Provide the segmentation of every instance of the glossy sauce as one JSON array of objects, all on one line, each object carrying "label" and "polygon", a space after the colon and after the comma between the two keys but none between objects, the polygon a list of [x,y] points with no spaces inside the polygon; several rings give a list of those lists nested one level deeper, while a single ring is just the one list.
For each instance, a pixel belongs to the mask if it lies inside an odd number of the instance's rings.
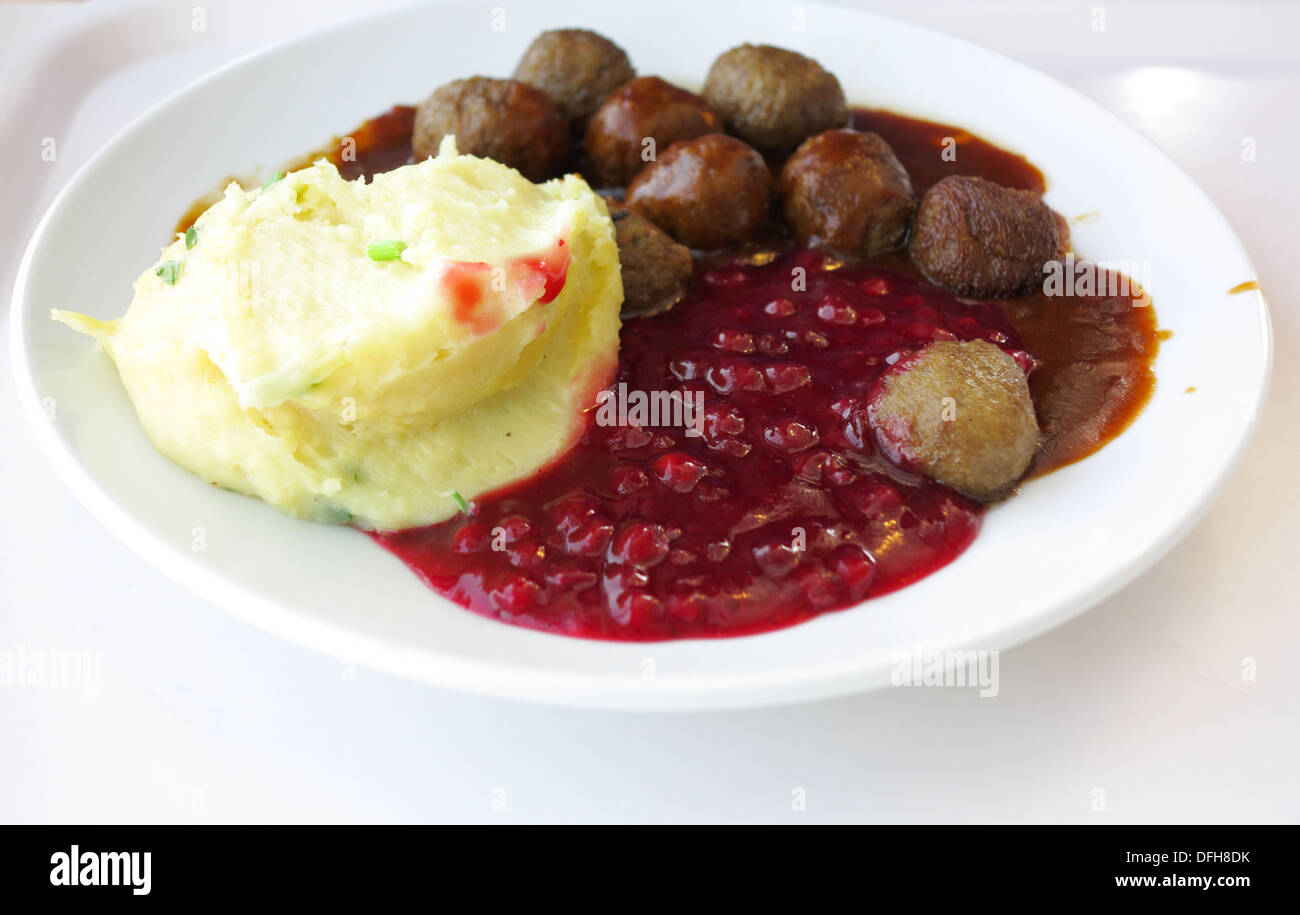
[{"label": "glossy sauce", "polygon": [[[1149,399],[1156,383],[1152,369],[1159,343],[1155,313],[1139,287],[1111,271],[1101,271],[1104,288],[1118,290],[1123,294],[1091,296],[1048,296],[1040,290],[1016,298],[998,299],[1037,364],[1029,382],[1043,438],[1029,475],[1034,477],[1089,456],[1125,429]],[[919,120],[886,111],[859,109],[854,111],[854,127],[879,133],[891,146],[908,171],[918,196],[934,183],[950,175],[975,175],[1007,186],[1042,193],[1047,185],[1041,172],[1025,158],[995,146],[954,126]],[[892,258],[901,269],[916,271],[902,254]],[[948,138],[955,140],[955,155],[943,157]]]},{"label": "glossy sauce", "polygon": [[[684,411],[637,416],[630,397],[626,416],[592,411],[585,435],[554,467],[473,503],[470,514],[433,527],[373,535],[437,591],[478,612],[532,628],[594,638],[641,640],[736,635],[778,628],[900,588],[954,560],[977,535],[984,507],[925,477],[903,472],[876,453],[866,421],[867,391],[897,357],[936,339],[987,339],[1028,363],[1014,329],[996,304],[966,304],[920,280],[880,266],[846,266],[807,250],[715,266],[700,273],[687,296],[666,314],[624,323],[616,390],[673,394],[703,405],[698,436],[689,434]],[[790,290],[795,267],[804,270],[806,290]]]}]

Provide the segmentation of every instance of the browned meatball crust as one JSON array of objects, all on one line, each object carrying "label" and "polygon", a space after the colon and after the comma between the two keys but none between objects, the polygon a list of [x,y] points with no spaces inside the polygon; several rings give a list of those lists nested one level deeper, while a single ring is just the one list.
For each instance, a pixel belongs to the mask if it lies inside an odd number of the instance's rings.
[{"label": "browned meatball crust", "polygon": [[931,281],[959,294],[983,296],[1015,295],[1043,282],[1043,265],[1064,255],[1068,241],[1065,223],[1034,192],[1009,188],[978,177],[950,176],[936,183],[923,196],[913,220],[908,247],[909,256]]},{"label": "browned meatball crust", "polygon": [[1015,359],[993,344],[982,340],[934,342],[899,361],[881,376],[868,395],[868,418],[881,452],[901,466],[920,472],[973,498],[986,502],[1006,495],[1025,472],[1037,448],[1039,432],[1025,374]]},{"label": "browned meatball crust", "polygon": [[849,258],[868,258],[902,246],[916,203],[908,174],[887,143],[879,135],[844,128],[822,132],[806,140],[786,162],[780,176],[784,218],[802,243],[822,247]]},{"label": "browned meatball crust", "polygon": [[711,249],[749,242],[768,219],[771,202],[771,174],[760,153],[736,138],[721,134],[713,134],[678,142],[661,152],[657,160],[639,173],[627,189],[628,206],[670,234],[677,241],[692,248]]},{"label": "browned meatball crust", "polygon": [[562,29],[543,32],[527,48],[514,73],[514,79],[533,85],[547,94],[573,126],[576,134],[580,135],[588,120],[609,93],[635,76],[635,72],[624,50],[606,38],[592,31],[580,29]]},{"label": "browned meatball crust", "polygon": [[622,314],[623,319],[656,314],[667,310],[678,301],[685,291],[693,273],[694,265],[689,249],[673,240],[662,230],[620,202],[606,200],[615,228],[621,266],[624,295]]},{"label": "browned meatball crust", "polygon": [[660,152],[675,142],[722,131],[721,121],[700,96],[674,86],[657,77],[649,76],[633,79],[619,87],[607,97],[590,121],[585,134],[584,144],[597,184],[604,187],[624,186]]},{"label": "browned meatball crust", "polygon": [[532,181],[542,181],[561,174],[571,153],[569,125],[545,92],[521,82],[481,77],[452,81],[438,88],[418,107],[415,118],[412,144],[417,160],[436,154],[443,136],[453,134],[460,152],[492,159],[515,168]]},{"label": "browned meatball crust", "polygon": [[702,92],[705,99],[722,118],[728,131],[770,156],[786,155],[807,138],[822,131],[848,125],[849,110],[839,81],[815,61],[795,52],[773,46],[745,44],[725,52],[716,59],[709,70]]}]

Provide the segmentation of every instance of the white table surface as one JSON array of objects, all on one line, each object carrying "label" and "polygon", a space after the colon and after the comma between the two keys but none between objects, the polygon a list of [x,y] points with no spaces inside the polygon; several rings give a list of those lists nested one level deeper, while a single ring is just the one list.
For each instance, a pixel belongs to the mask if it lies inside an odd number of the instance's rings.
[{"label": "white table surface", "polygon": [[[253,629],[179,588],[125,549],[77,503],[48,468],[15,405],[5,340],[0,386],[0,469],[6,510],[0,523],[0,652],[78,650],[101,653],[103,690],[0,685],[0,822],[131,821],[881,821],[1288,821],[1300,820],[1300,670],[1292,655],[1300,643],[1295,550],[1300,541],[1297,405],[1300,400],[1300,271],[1296,257],[1300,128],[1300,7],[1283,3],[947,2],[859,4],[969,38],[1043,69],[1095,99],[1160,143],[1212,196],[1246,243],[1269,301],[1277,338],[1273,390],[1244,466],[1202,523],[1163,561],[1116,597],[1050,634],[1002,655],[998,698],[955,689],[903,689],[779,709],[699,714],[626,714],[565,710],[460,695],[357,669]],[[201,2],[209,27],[124,60],[109,44],[100,55],[57,56],[62,35],[119,30],[123,17],[179,17],[188,24],[196,4],[0,2],[0,280],[6,306],[15,263],[39,212],[98,144],[171,89],[254,47],[355,15],[347,2]],[[48,135],[58,140],[58,160],[42,162],[39,144]],[[1256,140],[1257,161],[1241,160],[1246,137]],[[1097,8],[1104,10],[1105,30],[1093,29]]]}]

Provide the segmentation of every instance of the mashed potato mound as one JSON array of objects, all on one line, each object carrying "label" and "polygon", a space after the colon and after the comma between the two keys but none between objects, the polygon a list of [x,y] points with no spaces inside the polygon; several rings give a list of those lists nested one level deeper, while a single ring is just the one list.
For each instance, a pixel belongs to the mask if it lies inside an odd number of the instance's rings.
[{"label": "mashed potato mound", "polygon": [[259,497],[296,517],[389,530],[435,523],[457,514],[460,502],[531,474],[570,448],[598,389],[610,381],[616,362],[622,288],[613,228],[603,201],[574,174],[537,186],[498,162],[458,154],[448,140],[437,157],[362,181],[347,182],[324,160],[250,192],[235,184],[136,281],[134,298],[124,317],[108,322],[57,310],[53,317],[98,338],[112,356],[147,434],[162,453],[208,482]]}]

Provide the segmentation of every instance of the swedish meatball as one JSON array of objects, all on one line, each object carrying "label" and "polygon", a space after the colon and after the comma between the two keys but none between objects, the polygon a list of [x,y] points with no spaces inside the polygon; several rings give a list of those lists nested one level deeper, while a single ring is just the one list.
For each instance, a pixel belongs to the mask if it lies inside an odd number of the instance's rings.
[{"label": "swedish meatball", "polygon": [[771,174],[760,153],[739,140],[723,134],[711,134],[674,144],[660,154],[657,160],[639,173],[627,189],[627,204],[687,247],[702,249],[718,248],[749,241],[768,219],[771,202]]},{"label": "swedish meatball", "polygon": [[412,144],[418,160],[435,154],[444,135],[454,134],[459,152],[492,159],[515,168],[532,181],[543,181],[561,173],[570,154],[570,134],[567,122],[544,92],[522,82],[481,77],[453,81],[437,89],[416,109]]},{"label": "swedish meatball", "polygon": [[1069,236],[1064,223],[1034,192],[1012,189],[978,177],[950,176],[934,184],[922,198],[912,223],[907,253],[930,280],[958,294],[985,296],[1015,295],[1042,281],[1044,264],[1064,255]]},{"label": "swedish meatball", "polygon": [[722,131],[721,121],[700,96],[674,86],[657,77],[640,77],[627,82],[609,95],[589,122],[584,143],[597,183],[605,187],[624,186],[661,151],[675,142]]},{"label": "swedish meatball", "polygon": [[807,138],[824,130],[845,126],[849,119],[849,110],[838,80],[815,61],[795,52],[772,46],[745,44],[725,52],[716,59],[709,70],[702,92],[705,99],[722,118],[728,131],[772,157],[787,154]]},{"label": "swedish meatball", "polygon": [[802,243],[811,243],[847,257],[868,258],[902,246],[916,203],[908,174],[887,143],[878,135],[843,128],[820,133],[806,140],[786,162],[780,175],[784,218]]},{"label": "swedish meatball", "polygon": [[561,29],[541,33],[528,47],[515,70],[514,79],[527,83],[543,91],[550,97],[573,127],[575,134],[580,135],[588,120],[609,93],[635,76],[635,72],[624,50],[598,33],[581,29]]},{"label": "swedish meatball", "polygon": [[606,200],[614,223],[621,267],[624,296],[622,315],[624,319],[657,314],[672,307],[684,292],[693,273],[693,261],[689,249],[671,239],[667,234],[620,202]]},{"label": "swedish meatball", "polygon": [[973,498],[986,502],[1005,495],[1026,470],[1038,444],[1038,428],[1025,374],[1015,359],[993,344],[982,340],[934,342],[898,362],[883,374],[868,394],[867,416],[881,452],[904,468],[918,471]]}]

